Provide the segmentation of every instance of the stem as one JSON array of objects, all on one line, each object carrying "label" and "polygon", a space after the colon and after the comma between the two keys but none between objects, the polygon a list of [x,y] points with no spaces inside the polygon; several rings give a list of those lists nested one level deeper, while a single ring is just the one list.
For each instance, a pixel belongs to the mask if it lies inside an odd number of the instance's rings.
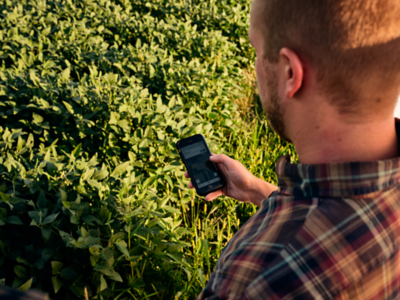
[{"label": "stem", "polygon": [[[130,235],[131,229],[131,219],[128,224],[129,231],[128,232],[128,243],[129,253],[131,249],[131,233]],[[133,262],[130,262],[131,271],[132,279],[134,275],[133,274]]]}]

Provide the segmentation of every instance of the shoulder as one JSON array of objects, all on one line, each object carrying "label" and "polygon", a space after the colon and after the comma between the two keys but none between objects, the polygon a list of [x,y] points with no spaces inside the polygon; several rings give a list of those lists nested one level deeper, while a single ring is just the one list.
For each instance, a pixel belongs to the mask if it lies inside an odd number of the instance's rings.
[{"label": "shoulder", "polygon": [[379,217],[380,209],[375,201],[360,201],[349,199],[334,198],[330,199],[324,198],[308,215],[301,227],[259,277],[252,282],[246,289],[245,294],[248,299],[279,299],[299,297],[303,299],[330,299],[348,287],[351,283],[356,282],[377,266],[391,257],[397,247],[398,234],[392,225],[382,223],[386,222]]},{"label": "shoulder", "polygon": [[291,240],[302,227],[305,221],[310,214],[318,205],[318,199],[294,199],[290,197],[283,197],[278,195],[265,201],[263,205],[239,231],[231,240],[225,248],[220,258],[216,269],[212,274],[203,295],[205,296],[217,293],[223,299],[235,299],[228,295],[242,295],[247,286],[265,271]]}]

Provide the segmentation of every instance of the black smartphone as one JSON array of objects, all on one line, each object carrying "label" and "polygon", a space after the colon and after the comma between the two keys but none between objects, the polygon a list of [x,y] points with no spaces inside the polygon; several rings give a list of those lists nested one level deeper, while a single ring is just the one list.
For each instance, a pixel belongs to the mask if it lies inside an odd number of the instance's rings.
[{"label": "black smartphone", "polygon": [[196,134],[196,135],[180,140],[175,144],[178,150],[181,158],[186,167],[187,170],[198,195],[203,196],[220,189],[224,187],[225,183],[221,173],[216,164],[209,160],[211,153],[205,140],[201,134]]}]

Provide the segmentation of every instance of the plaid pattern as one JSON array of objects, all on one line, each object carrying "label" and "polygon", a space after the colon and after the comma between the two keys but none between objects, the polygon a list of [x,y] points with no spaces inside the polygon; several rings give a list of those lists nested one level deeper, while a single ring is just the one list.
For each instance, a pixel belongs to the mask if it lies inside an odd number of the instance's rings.
[{"label": "plaid pattern", "polygon": [[198,299],[365,299],[400,299],[400,255],[398,250],[400,239],[400,158],[382,161],[327,164],[315,165],[290,164],[289,157],[285,156],[278,161],[277,168],[280,189],[265,200],[257,212],[238,232],[225,247],[215,270],[211,275],[210,280]]}]

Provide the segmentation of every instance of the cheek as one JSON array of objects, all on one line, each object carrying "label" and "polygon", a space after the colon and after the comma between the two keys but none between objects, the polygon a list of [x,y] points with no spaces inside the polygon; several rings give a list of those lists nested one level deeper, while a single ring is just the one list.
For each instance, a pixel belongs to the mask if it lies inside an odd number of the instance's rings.
[{"label": "cheek", "polygon": [[259,91],[260,95],[265,95],[267,85],[266,78],[266,72],[264,67],[262,63],[262,60],[257,58],[256,61],[255,65],[257,81]]}]

